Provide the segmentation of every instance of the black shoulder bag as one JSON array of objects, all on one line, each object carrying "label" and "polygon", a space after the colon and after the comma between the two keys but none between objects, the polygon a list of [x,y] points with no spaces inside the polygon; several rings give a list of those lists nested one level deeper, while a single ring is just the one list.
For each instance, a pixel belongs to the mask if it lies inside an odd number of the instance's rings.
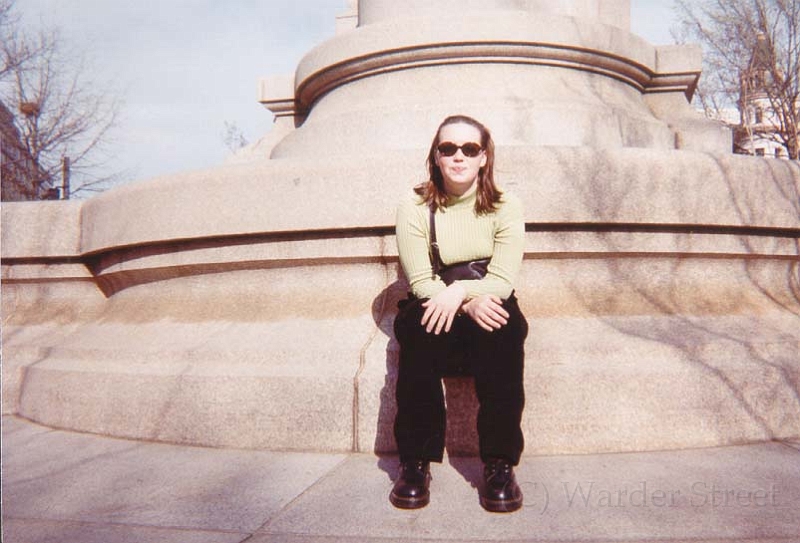
[{"label": "black shoulder bag", "polygon": [[430,209],[430,231],[433,274],[439,276],[447,286],[458,280],[474,280],[481,279],[486,275],[488,266],[491,259],[489,258],[457,263],[447,266],[442,263],[436,236],[435,223],[435,214],[433,208]]}]

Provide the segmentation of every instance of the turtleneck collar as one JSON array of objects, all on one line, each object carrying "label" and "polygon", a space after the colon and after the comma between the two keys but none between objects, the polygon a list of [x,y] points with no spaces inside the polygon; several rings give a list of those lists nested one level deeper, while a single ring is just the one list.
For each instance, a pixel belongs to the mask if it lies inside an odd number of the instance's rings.
[{"label": "turtleneck collar", "polygon": [[459,208],[467,206],[474,207],[477,197],[477,181],[473,187],[461,196],[448,196],[446,207],[449,208]]}]

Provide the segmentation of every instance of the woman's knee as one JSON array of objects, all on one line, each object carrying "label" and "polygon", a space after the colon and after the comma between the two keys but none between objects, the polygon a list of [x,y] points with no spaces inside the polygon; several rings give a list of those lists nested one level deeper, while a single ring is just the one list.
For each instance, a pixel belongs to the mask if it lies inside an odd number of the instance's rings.
[{"label": "woman's knee", "polygon": [[505,327],[507,334],[515,338],[519,341],[524,342],[529,332],[529,323],[520,309],[516,297],[513,296],[503,302],[503,306],[509,314],[509,318]]},{"label": "woman's knee", "polygon": [[402,300],[399,306],[399,312],[395,318],[393,328],[395,337],[401,344],[416,336],[421,333],[425,329],[421,326],[421,322],[425,309],[422,305],[427,299],[415,299]]}]

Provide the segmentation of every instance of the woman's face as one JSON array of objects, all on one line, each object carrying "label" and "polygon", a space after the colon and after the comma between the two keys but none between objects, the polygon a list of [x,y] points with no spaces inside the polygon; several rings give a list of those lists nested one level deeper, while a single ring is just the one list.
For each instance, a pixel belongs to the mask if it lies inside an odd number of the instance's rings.
[{"label": "woman's face", "polygon": [[[471,125],[463,123],[456,124],[448,124],[441,128],[439,135],[439,145],[435,155],[437,165],[440,169],[443,177],[445,190],[449,195],[460,196],[472,189],[476,183],[480,169],[486,164],[487,158],[483,148],[474,157],[466,156],[464,148],[459,148],[451,157],[441,150],[444,144],[454,144],[459,147],[468,144],[474,144],[480,147],[481,141],[481,135],[479,130]],[[471,154],[470,149],[467,145],[467,154]]]}]

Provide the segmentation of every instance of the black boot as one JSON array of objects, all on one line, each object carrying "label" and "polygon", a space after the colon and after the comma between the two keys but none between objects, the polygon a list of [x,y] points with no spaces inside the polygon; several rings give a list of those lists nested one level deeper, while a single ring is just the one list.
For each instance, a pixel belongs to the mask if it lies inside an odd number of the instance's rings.
[{"label": "black boot", "polygon": [[429,466],[429,462],[420,460],[401,462],[400,474],[390,494],[390,502],[396,507],[404,509],[414,509],[421,508],[429,504],[430,499],[429,486],[431,478]]},{"label": "black boot", "polygon": [[512,512],[517,510],[522,506],[523,500],[522,492],[516,481],[511,463],[503,459],[496,458],[488,460],[484,469],[484,487],[481,493],[480,502],[483,508],[491,512]]}]

